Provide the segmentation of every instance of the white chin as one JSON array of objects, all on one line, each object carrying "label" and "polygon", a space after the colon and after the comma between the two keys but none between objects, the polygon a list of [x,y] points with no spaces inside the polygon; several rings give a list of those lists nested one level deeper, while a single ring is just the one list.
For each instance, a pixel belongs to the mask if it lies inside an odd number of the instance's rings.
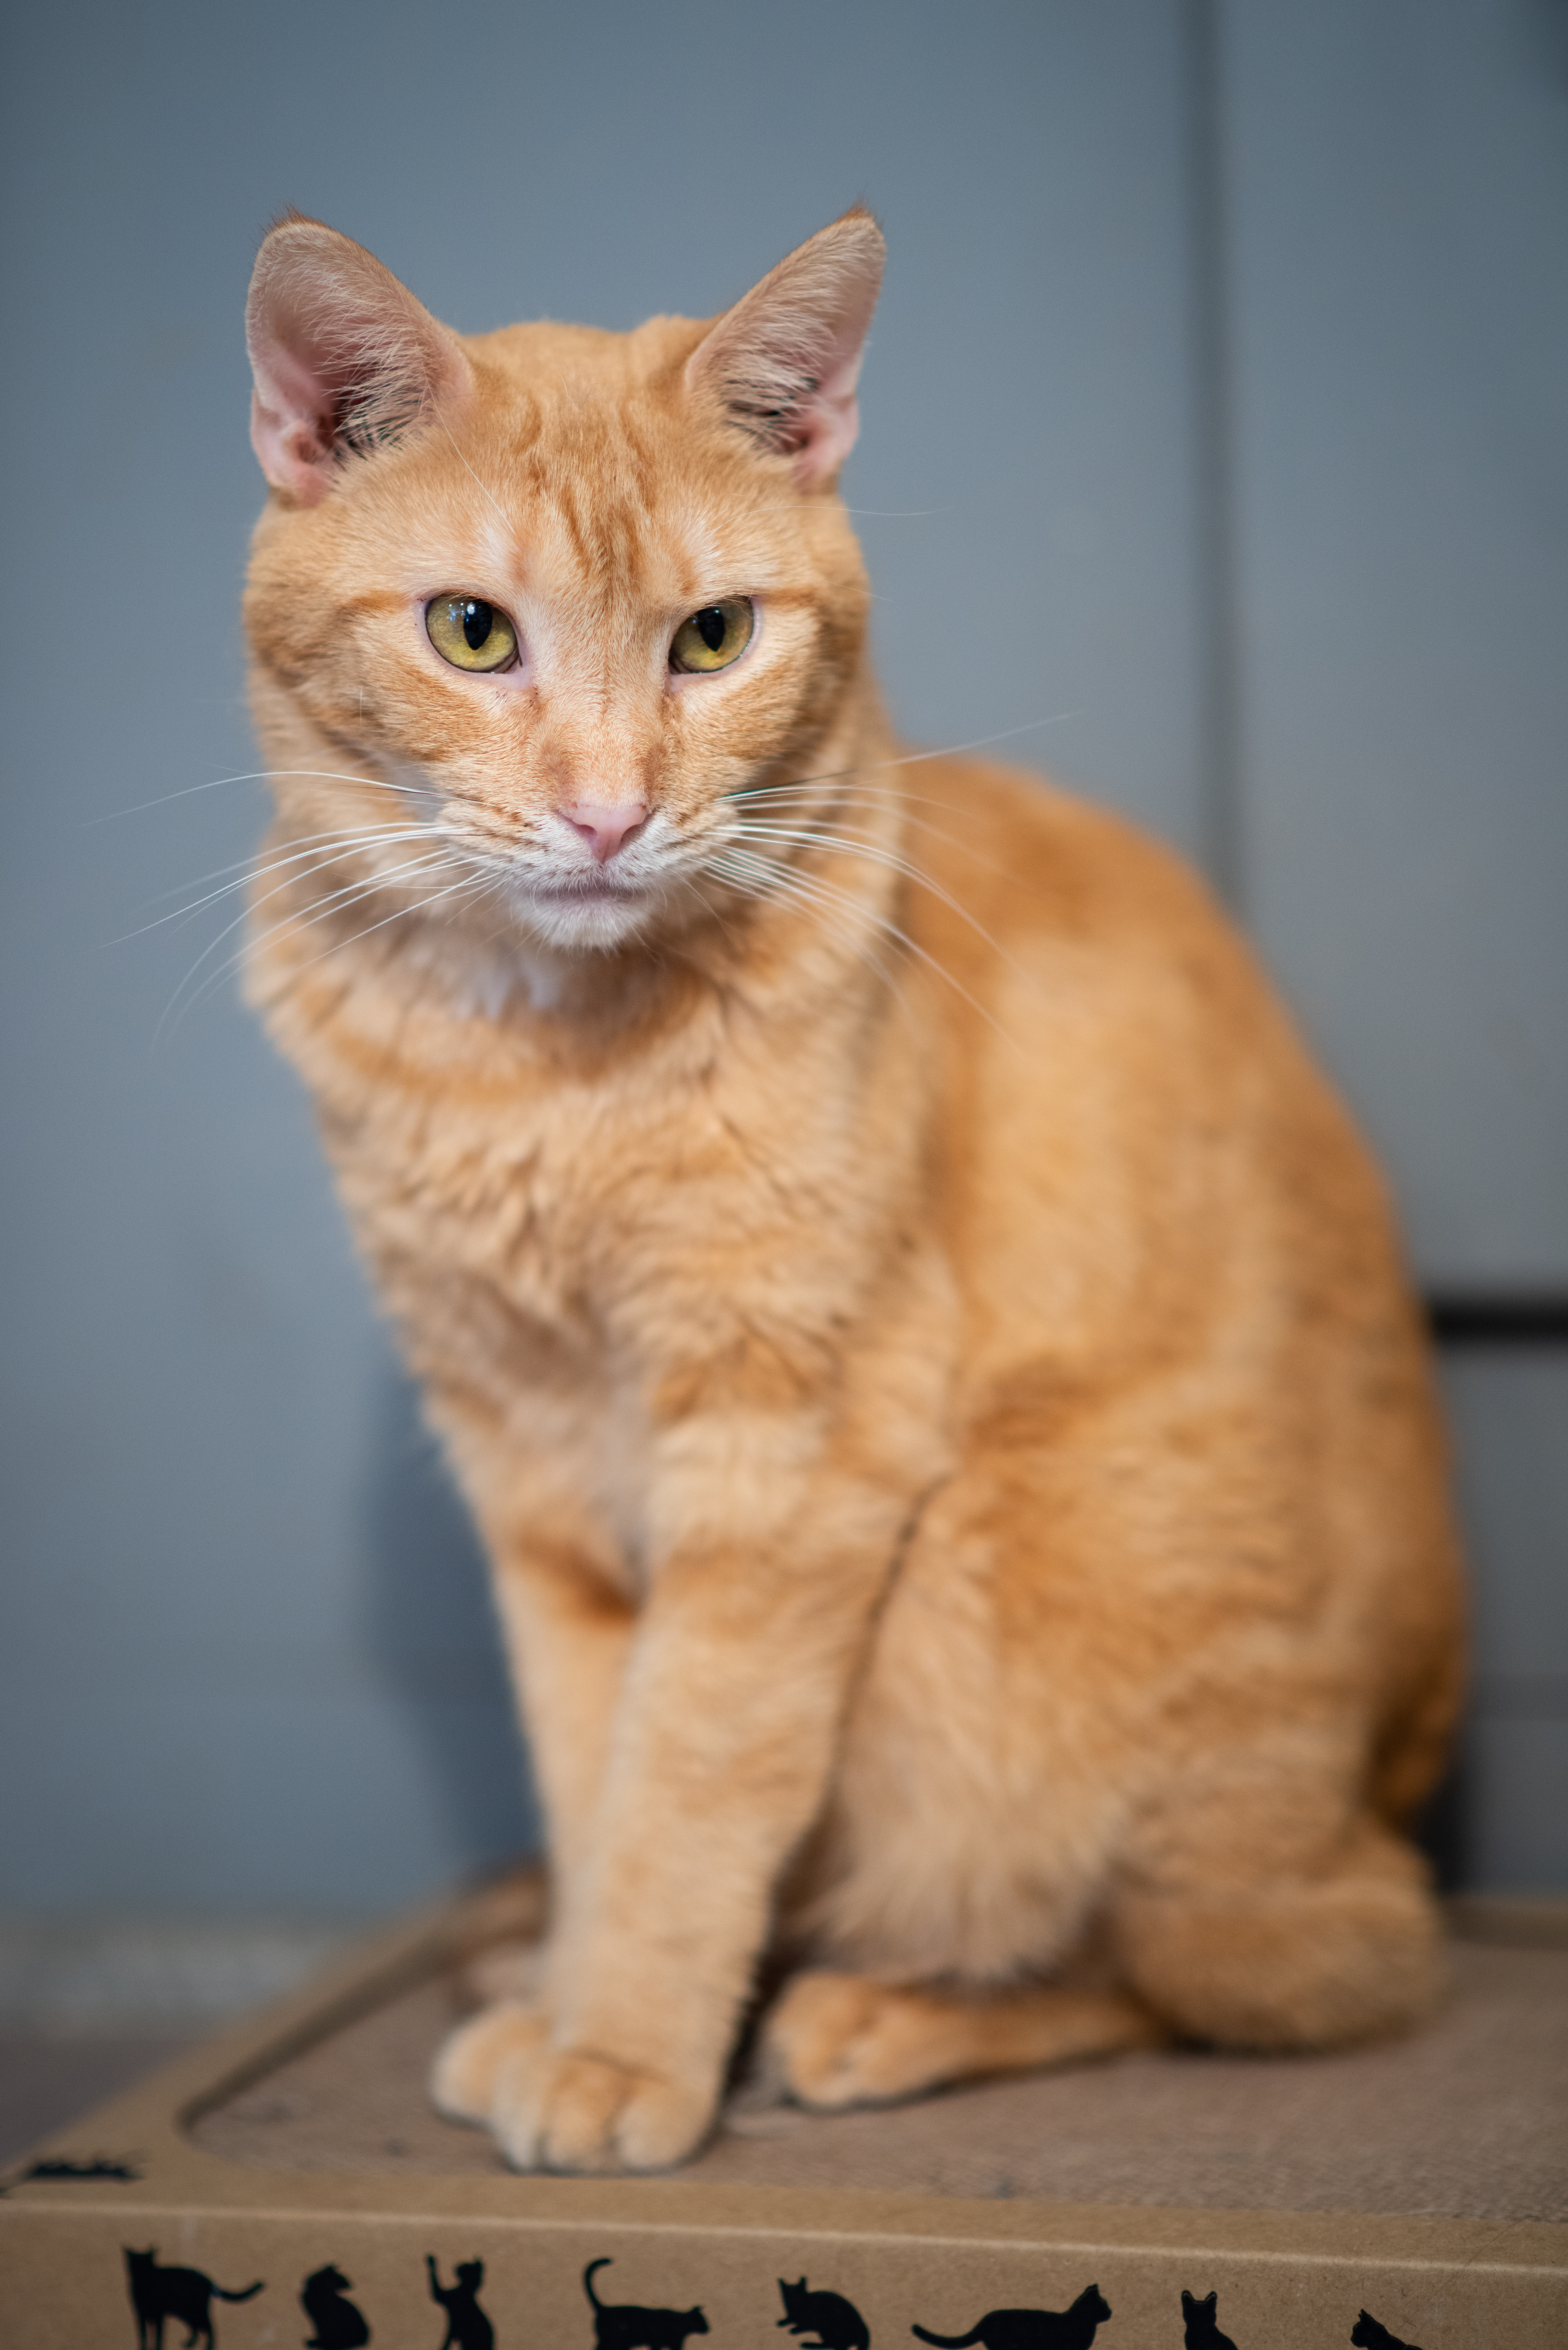
[{"label": "white chin", "polygon": [[558,951],[611,950],[646,928],[656,909],[652,893],[640,893],[624,899],[607,896],[575,898],[566,894],[546,899],[519,893],[515,900],[515,914],[521,925],[541,942]]}]

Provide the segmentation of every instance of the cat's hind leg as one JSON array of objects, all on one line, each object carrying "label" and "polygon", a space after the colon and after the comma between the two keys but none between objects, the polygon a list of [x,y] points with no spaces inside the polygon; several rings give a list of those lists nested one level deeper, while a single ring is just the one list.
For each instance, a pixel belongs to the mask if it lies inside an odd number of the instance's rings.
[{"label": "cat's hind leg", "polygon": [[1168,2035],[1148,2009],[1129,1993],[1041,1983],[987,1993],[891,1984],[852,1973],[815,1970],[798,1974],[786,1987],[763,2029],[763,2075],[805,2106],[823,2110],[896,2101],[960,2079],[1102,2057],[1130,2049],[1160,2044]]},{"label": "cat's hind leg", "polygon": [[1147,1883],[1122,1893],[1111,1912],[1112,1940],[1122,1977],[1182,2037],[1231,2046],[1290,2052],[1353,2043],[1407,2028],[1433,2007],[1443,1986],[1439,1923],[1421,1858],[1392,1833],[1368,1819],[1352,1827],[1339,1846],[1289,1873],[1259,1866],[1251,1882],[1223,1877]]}]

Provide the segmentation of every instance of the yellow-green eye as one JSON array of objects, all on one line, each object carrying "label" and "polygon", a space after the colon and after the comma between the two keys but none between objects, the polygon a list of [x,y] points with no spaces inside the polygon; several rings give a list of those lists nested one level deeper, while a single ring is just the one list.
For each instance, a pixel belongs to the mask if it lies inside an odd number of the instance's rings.
[{"label": "yellow-green eye", "polygon": [[670,666],[675,671],[712,671],[729,665],[746,649],[753,632],[753,611],[749,598],[732,597],[703,608],[687,618],[676,633],[670,649]]},{"label": "yellow-green eye", "polygon": [[472,672],[492,672],[506,667],[517,655],[517,637],[505,615],[483,598],[448,594],[435,598],[426,607],[426,629],[431,641],[441,657],[456,667]]}]

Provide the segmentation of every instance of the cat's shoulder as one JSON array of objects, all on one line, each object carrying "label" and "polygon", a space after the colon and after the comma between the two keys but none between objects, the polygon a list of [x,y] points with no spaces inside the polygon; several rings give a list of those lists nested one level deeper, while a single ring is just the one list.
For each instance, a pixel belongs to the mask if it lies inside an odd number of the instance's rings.
[{"label": "cat's shoulder", "polygon": [[1063,787],[1043,775],[992,761],[942,757],[911,764],[901,783],[917,822],[914,831],[935,847],[917,851],[946,865],[990,874],[997,895],[1013,899],[1021,916],[1086,935],[1097,929],[1193,932],[1228,938],[1230,927],[1213,894],[1188,858],[1148,829],[1109,806]]},{"label": "cat's shoulder", "polygon": [[1246,1019],[1272,1003],[1272,993],[1254,956],[1207,882],[1179,850],[1120,813],[1022,770],[991,762],[940,758],[909,769],[909,859],[935,887],[917,891],[922,932],[939,932],[943,960],[959,951],[978,978],[998,958],[972,951],[983,936],[1012,965],[1072,971],[1076,984],[1129,1007],[1139,997],[1187,997],[1202,1018]]}]

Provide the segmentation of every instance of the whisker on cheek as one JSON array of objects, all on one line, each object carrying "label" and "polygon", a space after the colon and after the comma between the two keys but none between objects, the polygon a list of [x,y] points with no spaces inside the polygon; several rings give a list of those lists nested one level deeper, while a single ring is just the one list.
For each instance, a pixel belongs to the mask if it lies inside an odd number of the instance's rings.
[{"label": "whisker on cheek", "polygon": [[748,851],[737,850],[725,853],[771,873],[780,889],[853,912],[874,924],[883,934],[894,940],[952,989],[1002,1040],[1011,1045],[1015,1042],[989,1012],[953,974],[903,929],[861,899],[824,881],[819,876],[805,876],[796,868]]},{"label": "whisker on cheek", "polygon": [[1052,724],[1064,723],[1078,713],[1065,711],[968,742],[876,762],[853,764],[841,769],[822,772],[798,779],[796,783],[784,786],[741,787],[726,795],[734,800],[746,799],[754,790],[759,793],[775,789],[804,789],[813,785],[846,780],[860,775],[873,775],[946,758],[961,756],[979,750],[989,748]]},{"label": "whisker on cheek", "polygon": [[[959,832],[908,813],[914,807],[936,809],[955,822],[959,821],[950,803],[909,792],[902,786],[856,785],[833,794],[829,805],[833,814],[864,806],[872,816],[898,813],[902,830],[919,832],[964,856],[982,869],[1003,879],[1014,878],[1008,869],[977,849]],[[810,799],[818,787],[804,783],[763,786],[747,794],[742,813],[749,818],[757,812],[764,816],[793,813],[790,802]],[[770,805],[776,800],[786,804],[781,811]]]},{"label": "whisker on cheek", "polygon": [[[226,872],[238,877],[109,943],[119,944],[167,924],[182,926],[207,906],[297,864],[304,868],[294,876],[296,880],[307,879],[313,871],[327,869],[351,849],[395,845],[434,837],[431,827],[400,828],[379,827],[369,832],[309,837],[293,852],[261,864],[244,858],[202,879],[211,880]],[[171,890],[159,894],[164,897],[179,894]],[[200,888],[200,882],[184,886]]]},{"label": "whisker on cheek", "polygon": [[969,926],[971,930],[1021,977],[1025,976],[1017,962],[958,899],[929,876],[920,867],[871,841],[846,838],[813,827],[795,829],[777,826],[743,824],[736,828],[740,837],[775,840],[784,844],[820,848],[828,853],[865,858],[923,888]]},{"label": "whisker on cheek", "polygon": [[[848,950],[889,988],[907,1014],[910,1009],[900,972],[874,945],[864,926],[855,931],[837,919],[837,910],[826,902],[790,869],[741,851],[745,865],[736,864],[732,870],[728,858],[714,858],[712,869],[728,888],[742,897],[764,904],[780,900],[796,905],[817,920],[826,938]],[[721,916],[717,917],[730,936],[735,935]]]},{"label": "whisker on cheek", "polygon": [[[245,970],[274,939],[294,928],[311,928],[321,916],[317,915],[303,920],[288,920],[274,925],[254,939],[247,941],[225,963],[207,974],[175,1013],[172,1000],[154,1035],[155,1045],[166,1032],[171,1034],[189,1013],[210,997],[232,976]],[[345,913],[383,893],[377,888],[368,887],[354,892],[339,893],[341,901],[333,910]],[[303,969],[353,943],[356,939],[380,926],[379,922],[333,944],[299,968]],[[417,910],[451,894],[451,889],[436,892],[397,910],[387,920]],[[434,870],[448,869],[444,861],[436,861]]]},{"label": "whisker on cheek", "polygon": [[271,783],[295,779],[340,783],[369,790],[381,790],[416,797],[427,796],[427,786],[397,784],[379,776],[333,771],[271,768],[227,775],[184,787],[151,800],[109,811],[85,821],[84,829],[157,808],[191,796],[231,785],[253,782]]},{"label": "whisker on cheek", "polygon": [[228,962],[204,976],[193,993],[190,992],[197,973],[234,931],[254,917],[258,910],[294,885],[290,880],[267,892],[228,924],[200,955],[174,991],[154,1034],[155,1044],[213,988],[256,956],[274,939],[293,927],[310,928],[337,910],[348,909],[395,883],[402,875],[468,862],[443,850],[423,858],[410,860],[367,881],[363,877],[315,902],[315,910],[307,916],[291,916],[256,934]]}]

